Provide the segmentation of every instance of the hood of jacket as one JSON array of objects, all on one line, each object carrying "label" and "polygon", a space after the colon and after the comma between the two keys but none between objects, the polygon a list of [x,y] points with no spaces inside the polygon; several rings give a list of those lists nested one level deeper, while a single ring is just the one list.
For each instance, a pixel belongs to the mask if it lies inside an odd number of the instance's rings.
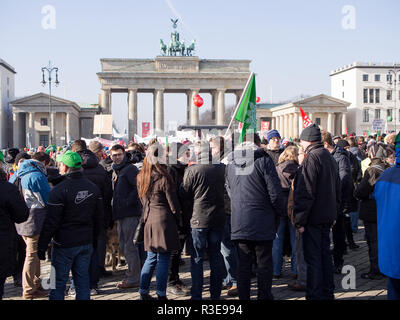
[{"label": "hood of jacket", "polygon": [[31,160],[24,160],[19,167],[17,172],[17,176],[20,177],[21,177],[29,173],[35,172],[40,172],[46,175],[46,169],[44,165],[40,162],[35,160],[29,159]]},{"label": "hood of jacket", "polygon": [[91,151],[87,149],[80,151],[77,153],[81,156],[82,160],[82,167],[86,169],[89,168],[95,168],[98,166],[99,162],[99,161],[95,154]]},{"label": "hood of jacket", "polygon": [[140,152],[136,150],[130,150],[125,153],[130,154],[131,160],[132,163],[135,164],[141,162],[143,162],[145,155]]},{"label": "hood of jacket", "polygon": [[348,153],[344,148],[337,146],[335,146],[335,147],[331,154],[333,157],[343,155],[349,158]]}]

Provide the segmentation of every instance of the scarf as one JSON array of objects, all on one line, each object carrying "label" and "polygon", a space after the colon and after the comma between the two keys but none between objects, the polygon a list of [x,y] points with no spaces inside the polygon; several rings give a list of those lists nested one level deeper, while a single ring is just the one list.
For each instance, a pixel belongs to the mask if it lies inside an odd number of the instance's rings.
[{"label": "scarf", "polygon": [[116,171],[120,171],[126,164],[128,159],[127,158],[126,153],[121,163],[119,164],[117,164],[113,163],[112,166],[113,170]]}]

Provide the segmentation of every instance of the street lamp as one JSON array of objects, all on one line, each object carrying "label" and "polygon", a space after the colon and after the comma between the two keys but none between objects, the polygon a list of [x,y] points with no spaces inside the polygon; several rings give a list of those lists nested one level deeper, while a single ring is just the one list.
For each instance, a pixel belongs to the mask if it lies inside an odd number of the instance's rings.
[{"label": "street lamp", "polygon": [[49,65],[46,67],[42,67],[42,85],[45,86],[46,84],[45,75],[45,71],[49,72],[48,73],[49,93],[49,122],[50,132],[49,145],[53,145],[53,135],[52,137],[53,129],[53,125],[54,125],[51,120],[51,92],[52,74],[54,70],[56,74],[56,78],[55,85],[58,86],[60,82],[58,80],[58,68],[56,67],[52,67],[51,65],[51,61],[49,61]]},{"label": "street lamp", "polygon": [[[397,132],[396,123],[396,109],[397,99],[396,95],[397,87],[397,78],[400,73],[400,69],[398,67],[396,63],[394,63],[394,68],[388,71],[388,83],[391,87],[393,84],[393,92],[392,97],[394,100],[394,124],[395,132]],[[394,78],[394,82],[393,80],[392,78]]]}]

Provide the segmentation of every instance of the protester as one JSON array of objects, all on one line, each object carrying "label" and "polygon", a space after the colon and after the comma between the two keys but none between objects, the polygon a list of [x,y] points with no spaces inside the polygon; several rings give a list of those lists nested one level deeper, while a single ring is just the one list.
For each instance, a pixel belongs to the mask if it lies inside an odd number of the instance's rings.
[{"label": "protester", "polygon": [[50,290],[50,300],[64,300],[66,285],[70,271],[72,272],[76,294],[76,300],[90,300],[90,289],[89,268],[93,250],[97,250],[97,240],[102,227],[103,213],[103,203],[100,191],[97,186],[84,177],[81,171],[82,160],[78,153],[69,150],[64,154],[57,157],[60,169],[60,174],[65,175],[65,179],[51,190],[48,205],[49,211],[39,238],[38,253],[40,259],[45,260],[45,252],[52,238],[52,266],[55,270],[55,277],[56,283],[55,288]]},{"label": "protester", "polygon": [[378,246],[377,223],[377,213],[376,200],[371,197],[373,193],[375,185],[379,177],[386,168],[386,166],[382,158],[376,157],[380,147],[376,144],[372,144],[369,148],[368,152],[368,156],[371,160],[370,165],[366,170],[364,175],[360,183],[355,190],[354,195],[361,200],[360,205],[360,218],[363,222],[365,227],[365,233],[369,251],[370,268],[369,272],[361,274],[362,279],[378,280],[382,279],[382,275],[380,272],[378,262]]},{"label": "protester", "polygon": [[7,277],[13,275],[16,267],[15,251],[17,250],[16,245],[16,233],[14,223],[22,223],[28,219],[29,215],[29,210],[25,203],[25,202],[17,187],[7,182],[7,174],[0,166],[0,191],[1,189],[0,198],[0,248],[0,300],[2,300],[4,289],[4,285]]},{"label": "protester", "polygon": [[[171,260],[167,291],[178,296],[185,296],[191,292],[179,277],[179,268],[182,261],[181,257],[184,245],[188,237],[190,237],[190,220],[192,213],[192,203],[179,196],[178,197],[182,213],[182,225],[178,230],[180,246],[179,250],[171,253]],[[185,170],[188,166],[189,157],[188,154],[189,149],[181,143],[171,143],[168,147],[168,161],[167,170],[174,182],[177,193],[182,183]]]},{"label": "protester", "polygon": [[[223,257],[225,266],[226,276],[223,280],[222,285],[222,289],[227,289],[228,296],[238,296],[237,279],[237,272],[238,256],[236,243],[231,240],[231,202],[226,188],[224,188],[224,208],[226,216],[223,237],[221,243],[221,253]],[[215,162],[223,161],[225,157],[224,151],[225,147],[225,142],[223,137],[217,137],[210,139],[211,154]]]},{"label": "protester", "polygon": [[119,242],[119,246],[126,259],[128,266],[125,279],[117,284],[117,288],[121,289],[138,288],[140,283],[140,271],[141,267],[139,251],[138,247],[133,245],[133,237],[142,213],[142,208],[138,197],[136,177],[139,171],[131,162],[131,157],[129,153],[126,153],[124,147],[120,145],[114,145],[111,149],[110,154],[113,161],[112,167],[113,171],[113,192],[112,213],[113,221],[117,221]]},{"label": "protester", "polygon": [[161,145],[157,144],[153,144],[147,151],[146,157],[144,160],[142,169],[138,175],[138,188],[139,196],[143,206],[143,215],[142,219],[145,221],[144,238],[144,244],[147,257],[141,272],[140,287],[139,292],[142,300],[151,300],[155,299],[149,293],[149,289],[152,275],[157,265],[156,280],[156,291],[158,300],[167,300],[166,296],[166,292],[171,252],[180,250],[177,221],[181,220],[181,211],[174,181],[168,173],[166,165],[162,163],[161,159],[164,151]]},{"label": "protester", "polygon": [[400,230],[400,218],[399,214],[400,210],[398,199],[400,192],[400,132],[395,139],[396,151],[396,165],[384,171],[379,177],[374,189],[374,197],[376,201],[377,209],[378,259],[380,271],[388,277],[387,288],[387,300],[400,300],[400,246],[399,234]]},{"label": "protester", "polygon": [[286,213],[283,207],[283,202],[281,185],[272,158],[262,149],[257,147],[252,141],[252,135],[249,135],[244,142],[235,149],[232,161],[227,167],[227,184],[231,200],[232,214],[232,230],[231,239],[237,242],[238,252],[238,288],[240,300],[250,300],[250,290],[251,270],[254,256],[257,264],[258,300],[272,300],[273,296],[271,291],[273,270],[272,253],[272,247],[280,217]]},{"label": "protester", "polygon": [[[334,272],[337,274],[341,274],[344,261],[343,256],[346,251],[344,223],[344,209],[348,202],[352,193],[352,182],[351,167],[348,153],[341,147],[333,144],[332,135],[328,132],[324,131],[322,134],[322,141],[326,149],[330,152],[337,164],[341,185],[341,201],[336,222],[332,229],[333,244],[334,244],[333,252]],[[340,138],[336,139],[336,143],[341,140]]]},{"label": "protester", "polygon": [[290,235],[290,242],[292,250],[291,259],[291,264],[292,278],[297,278],[297,273],[296,258],[294,249],[295,243],[295,233],[296,231],[294,227],[290,222],[287,213],[289,192],[290,190],[292,181],[299,166],[298,161],[298,148],[294,146],[288,146],[281,154],[278,160],[278,164],[276,168],[280,182],[281,183],[284,209],[286,214],[280,220],[277,232],[277,236],[274,241],[272,250],[273,258],[273,264],[274,268],[273,272],[274,278],[280,278],[283,264],[283,250],[285,239],[285,231],[288,226]]},{"label": "protester", "polygon": [[191,259],[191,273],[192,281],[191,296],[192,300],[201,300],[203,288],[203,270],[204,254],[207,249],[211,271],[210,278],[210,292],[212,300],[220,300],[222,281],[222,267],[221,246],[225,221],[224,200],[225,170],[225,165],[221,163],[212,163],[212,158],[208,142],[200,141],[195,144],[194,150],[194,154],[196,158],[196,164],[188,167],[185,171],[181,193],[182,197],[193,202],[193,214],[191,220],[191,232],[193,244]]},{"label": "protester", "polygon": [[23,160],[23,154],[19,160],[17,155],[16,159],[20,164],[15,174],[11,177],[9,181],[17,185],[21,192],[30,211],[28,220],[20,224],[16,224],[16,229],[19,235],[21,235],[26,244],[26,255],[22,275],[23,295],[24,299],[32,299],[42,297],[48,295],[47,291],[42,290],[41,286],[40,271],[40,261],[37,255],[39,237],[47,212],[46,207],[49,195],[50,188],[46,176],[46,170],[44,166],[41,162],[34,160]]},{"label": "protester", "polygon": [[273,161],[274,165],[278,165],[278,160],[280,155],[283,151],[283,149],[280,144],[281,137],[278,131],[274,129],[267,132],[267,144],[268,142],[267,148],[267,152]]},{"label": "protester", "polygon": [[307,264],[307,279],[306,300],[329,300],[334,299],[334,286],[332,258],[330,247],[330,230],[337,218],[341,200],[341,187],[338,167],[336,162],[328,150],[324,148],[321,138],[321,133],[318,125],[312,124],[304,129],[300,134],[301,145],[306,155],[295,181],[294,194],[294,206],[293,210],[295,226],[303,237],[303,243],[304,257]]}]

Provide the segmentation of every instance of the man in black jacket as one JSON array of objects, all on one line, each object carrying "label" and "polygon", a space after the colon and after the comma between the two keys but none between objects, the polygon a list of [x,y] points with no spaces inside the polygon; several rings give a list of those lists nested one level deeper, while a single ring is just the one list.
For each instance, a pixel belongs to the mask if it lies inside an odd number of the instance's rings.
[{"label": "man in black jacket", "polygon": [[204,253],[207,248],[211,271],[210,282],[210,292],[212,300],[220,300],[222,281],[222,268],[221,243],[225,221],[224,200],[225,170],[225,165],[218,163],[213,164],[208,142],[199,141],[195,145],[194,151],[196,159],[196,164],[188,167],[185,171],[181,193],[182,197],[194,202],[193,203],[193,214],[190,222],[193,245],[191,259],[191,269],[192,283],[191,296],[192,300],[202,300],[203,278],[203,269]]},{"label": "man in black jacket", "polygon": [[99,160],[93,152],[86,148],[86,142],[83,140],[75,140],[71,146],[71,150],[78,153],[82,159],[82,171],[83,175],[96,185],[99,189],[103,198],[104,218],[103,227],[102,231],[99,235],[97,251],[94,252],[91,263],[92,269],[91,276],[95,277],[91,281],[91,288],[93,292],[97,291],[97,284],[100,276],[111,276],[113,272],[105,271],[105,261],[107,237],[107,229],[112,226],[112,215],[111,202],[113,193],[111,179],[103,167],[99,164]]},{"label": "man in black jacket", "polygon": [[300,136],[300,143],[306,155],[298,173],[295,178],[294,197],[294,206],[293,210],[295,226],[303,236],[304,256],[307,266],[307,281],[306,300],[334,299],[334,286],[332,256],[330,250],[330,230],[336,219],[341,199],[341,190],[338,166],[329,151],[325,149],[321,141],[321,133],[318,126],[312,124],[303,130]]},{"label": "man in black jacket", "polygon": [[231,239],[237,243],[238,253],[238,288],[240,300],[250,300],[251,268],[255,257],[257,265],[258,295],[258,300],[272,300],[273,296],[271,291],[273,271],[272,250],[273,241],[275,237],[279,221],[286,213],[283,207],[283,201],[281,184],[272,159],[262,148],[258,148],[250,139],[252,135],[248,135],[244,143],[235,148],[232,161],[227,167],[226,171],[228,191],[231,199],[231,226],[232,230]]},{"label": "man in black jacket", "polygon": [[325,147],[331,154],[335,160],[338,166],[339,174],[341,185],[341,201],[336,222],[332,229],[333,242],[334,246],[333,250],[334,270],[335,274],[341,274],[344,261],[343,256],[346,250],[344,220],[344,208],[349,202],[352,191],[352,175],[350,162],[348,152],[341,147],[333,144],[332,135],[328,132],[324,131],[322,134],[322,141]]},{"label": "man in black jacket", "polygon": [[124,147],[120,145],[115,145],[110,149],[110,154],[113,161],[113,190],[112,213],[113,220],[118,222],[118,228],[119,246],[125,257],[128,265],[128,269],[126,273],[126,279],[117,284],[117,288],[122,289],[134,288],[139,287],[140,281],[141,262],[140,259],[139,248],[133,244],[133,239],[142,211],[141,203],[138,196],[136,179],[139,171],[136,166],[132,164],[129,153],[126,153]]},{"label": "man in black jacket", "polygon": [[103,203],[99,188],[83,176],[81,170],[81,157],[76,152],[68,151],[57,158],[61,175],[65,175],[65,179],[51,190],[48,203],[48,212],[40,235],[38,247],[38,255],[41,260],[45,260],[45,250],[53,237],[52,266],[55,272],[55,287],[51,288],[50,295],[50,300],[64,300],[66,284],[70,271],[72,271],[76,292],[76,300],[90,300],[89,267],[93,250],[97,249],[97,239],[101,231],[103,218]]}]

